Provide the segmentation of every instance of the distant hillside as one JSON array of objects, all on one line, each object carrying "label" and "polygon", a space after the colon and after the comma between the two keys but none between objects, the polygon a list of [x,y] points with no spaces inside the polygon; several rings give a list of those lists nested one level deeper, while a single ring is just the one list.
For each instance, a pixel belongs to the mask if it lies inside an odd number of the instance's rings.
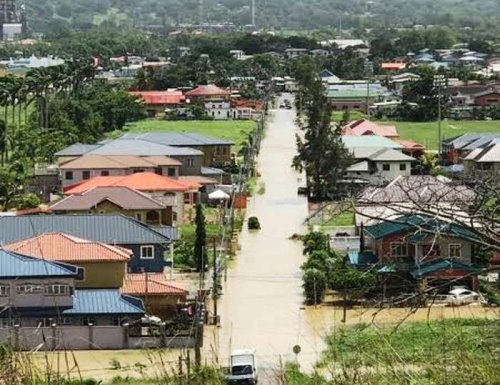
[{"label": "distant hillside", "polygon": [[[406,26],[417,24],[441,24],[465,26],[477,26],[497,28],[500,6],[500,0],[303,0],[257,0],[257,24],[262,27],[313,28],[341,25],[345,28],[353,27]],[[199,0],[25,0],[31,30],[46,32],[64,26],[73,26],[84,28],[104,23],[110,23],[122,26],[151,26],[174,25],[178,23],[196,23],[199,19]],[[231,22],[241,26],[251,22],[250,9],[251,0],[204,0],[203,22]]]}]

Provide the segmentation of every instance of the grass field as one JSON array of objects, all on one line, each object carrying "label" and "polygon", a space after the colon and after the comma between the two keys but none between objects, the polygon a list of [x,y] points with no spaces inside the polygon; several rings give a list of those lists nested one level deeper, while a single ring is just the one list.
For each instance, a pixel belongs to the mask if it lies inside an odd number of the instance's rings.
[{"label": "grass field", "polygon": [[[378,120],[379,124],[396,125],[401,138],[415,141],[424,145],[430,150],[436,150],[438,146],[438,121],[428,122],[414,122],[398,121]],[[461,120],[459,121],[446,119],[442,121],[442,138],[448,138],[457,136],[470,132],[479,133],[500,132],[500,120],[487,121],[483,120],[478,121],[472,120]],[[365,118],[367,114],[357,111],[350,111],[350,120]],[[337,111],[332,114],[334,120],[339,121],[342,117],[343,111]]]},{"label": "grass field", "polygon": [[148,119],[129,124],[125,127],[125,131],[134,132],[173,131],[188,131],[203,134],[210,136],[232,140],[238,146],[243,142],[246,134],[250,132],[256,127],[256,122],[247,120],[223,121],[204,120],[198,121],[178,121],[158,120]]}]

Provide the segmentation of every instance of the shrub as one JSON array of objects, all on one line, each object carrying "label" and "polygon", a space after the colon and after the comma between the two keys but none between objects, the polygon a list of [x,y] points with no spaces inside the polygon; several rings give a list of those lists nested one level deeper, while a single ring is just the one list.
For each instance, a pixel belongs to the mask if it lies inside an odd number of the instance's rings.
[{"label": "shrub", "polygon": [[260,230],[261,228],[260,223],[257,217],[250,217],[248,221],[248,229],[251,230]]},{"label": "shrub", "polygon": [[322,302],[324,298],[327,285],[327,279],[325,273],[315,268],[305,270],[303,277],[303,285],[304,293],[307,303],[312,304],[318,304]]}]

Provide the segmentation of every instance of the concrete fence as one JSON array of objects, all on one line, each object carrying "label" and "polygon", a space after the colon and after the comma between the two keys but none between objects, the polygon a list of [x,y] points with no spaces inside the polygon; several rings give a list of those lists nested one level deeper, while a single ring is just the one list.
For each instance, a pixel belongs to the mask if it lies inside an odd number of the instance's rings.
[{"label": "concrete fence", "polygon": [[108,350],[167,347],[177,348],[182,347],[190,348],[194,347],[194,337],[169,337],[164,335],[152,336],[131,336],[129,326],[63,326],[41,327],[16,327],[0,328],[0,344],[8,344],[16,350],[26,351],[31,350]]}]

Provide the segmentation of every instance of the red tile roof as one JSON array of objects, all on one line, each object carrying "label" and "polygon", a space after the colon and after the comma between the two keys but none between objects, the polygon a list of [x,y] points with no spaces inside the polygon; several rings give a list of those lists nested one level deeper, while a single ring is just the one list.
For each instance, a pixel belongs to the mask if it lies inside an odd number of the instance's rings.
[{"label": "red tile roof", "polygon": [[73,184],[64,189],[65,194],[81,194],[90,189],[96,187],[104,187],[119,186],[142,191],[164,191],[183,192],[191,190],[199,189],[201,185],[191,180],[187,179],[179,180],[149,172],[143,172],[120,176],[100,176]]},{"label": "red tile roof", "polygon": [[396,141],[404,146],[403,150],[420,150],[424,151],[426,148],[425,146],[416,142],[410,140],[402,139],[397,139]]},{"label": "red tile roof", "polygon": [[129,94],[135,96],[137,96],[143,99],[145,104],[150,105],[154,105],[173,104],[175,105],[184,103],[186,99],[181,90],[171,90],[167,91],[130,91]]},{"label": "red tile roof", "polygon": [[[188,291],[170,284],[165,278],[163,274],[153,273],[138,273],[136,274],[127,274],[124,281],[124,284],[121,290],[123,294],[148,295],[187,295]],[[146,280],[147,282],[147,290],[146,287]]]},{"label": "red tile roof", "polygon": [[53,261],[68,262],[102,262],[119,261],[128,262],[133,252],[123,247],[113,246],[99,242],[83,239],[59,232],[55,233],[45,233],[38,236],[4,245],[5,249],[22,254]]},{"label": "red tile roof", "polygon": [[378,124],[366,119],[359,119],[351,122],[342,128],[343,135],[352,135],[356,136],[369,135],[377,135],[391,138],[398,137],[399,135],[395,126],[384,125]]},{"label": "red tile roof", "polygon": [[227,89],[220,88],[214,85],[201,85],[185,93],[186,96],[209,96],[226,95],[230,95],[230,91],[226,90]]},{"label": "red tile roof", "polygon": [[385,62],[381,63],[381,69],[390,70],[398,70],[406,68],[407,64],[406,62]]}]

